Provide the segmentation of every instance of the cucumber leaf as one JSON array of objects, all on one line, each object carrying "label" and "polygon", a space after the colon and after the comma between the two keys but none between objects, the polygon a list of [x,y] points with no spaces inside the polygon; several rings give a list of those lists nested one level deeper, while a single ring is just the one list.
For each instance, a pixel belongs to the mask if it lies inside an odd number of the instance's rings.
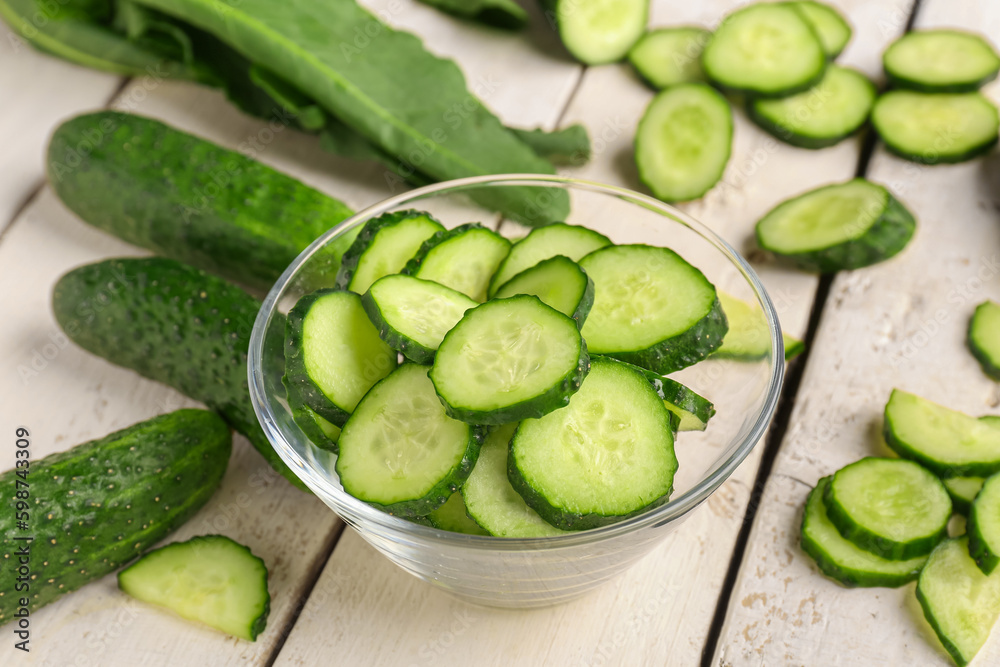
[{"label": "cucumber leaf", "polygon": [[419,0],[425,4],[435,7],[444,12],[462,18],[473,20],[496,27],[514,30],[524,27],[528,21],[528,14],[523,8],[512,0]]},{"label": "cucumber leaf", "polygon": [[590,145],[588,133],[582,125],[575,124],[568,127],[550,132],[539,129],[532,130],[510,129],[520,140],[528,145],[540,156],[557,165],[565,165],[570,164],[581,165],[587,162],[590,156]]},{"label": "cucumber leaf", "polygon": [[327,125],[328,119],[326,112],[311,99],[295,87],[289,84],[269,70],[259,65],[251,65],[249,72],[250,80],[265,92],[291,114],[295,116],[298,123],[303,130],[310,132],[319,132]]}]

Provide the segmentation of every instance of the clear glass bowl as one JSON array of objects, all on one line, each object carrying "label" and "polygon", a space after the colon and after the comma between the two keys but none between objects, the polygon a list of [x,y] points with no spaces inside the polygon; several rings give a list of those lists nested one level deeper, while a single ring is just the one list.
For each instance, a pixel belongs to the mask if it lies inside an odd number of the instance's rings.
[{"label": "clear glass bowl", "polygon": [[[318,239],[291,264],[268,294],[254,324],[249,353],[250,392],[259,421],[278,454],[312,491],[368,542],[409,573],[470,602],[503,607],[538,607],[559,603],[582,594],[622,572],[670,533],[730,476],[764,434],[776,407],[783,376],[783,348],[777,314],[756,274],[734,249],[704,226],[683,213],[652,198],[628,190],[557,176],[512,175],[477,177],[436,184],[399,195],[360,212]],[[474,201],[492,201],[500,188],[547,203],[568,196],[572,207],[566,222],[595,229],[619,244],[638,243],[671,247],[696,266],[719,288],[759,308],[767,325],[768,353],[751,362],[710,359],[672,375],[714,402],[717,412],[704,432],[682,432],[675,446],[680,465],[670,502],[654,510],[610,526],[552,538],[515,539],[462,535],[412,523],[372,508],[343,491],[334,468],[335,456],[314,446],[291,418],[282,384],[284,316],[304,292],[333,283],[334,276],[324,271],[323,248],[370,219],[387,212],[411,208],[429,211],[449,228],[473,220],[488,225],[501,221],[498,213],[478,207]],[[526,228],[504,221],[499,231],[513,237],[525,234]]]}]

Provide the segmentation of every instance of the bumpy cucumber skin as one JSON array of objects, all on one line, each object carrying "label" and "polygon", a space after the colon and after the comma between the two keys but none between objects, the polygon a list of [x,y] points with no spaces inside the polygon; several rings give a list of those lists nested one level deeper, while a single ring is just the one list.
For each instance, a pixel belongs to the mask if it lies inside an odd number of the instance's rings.
[{"label": "bumpy cucumber skin", "polygon": [[334,453],[338,452],[337,442],[326,435],[315,421],[312,411],[299,396],[297,392],[290,385],[288,378],[284,375],[282,382],[286,391],[286,397],[294,422],[311,441],[315,445],[320,448]]},{"label": "bumpy cucumber skin", "polygon": [[978,345],[974,334],[977,317],[981,310],[987,308],[996,307],[988,301],[978,305],[973,315],[970,320],[967,332],[967,344],[971,353],[977,360],[980,364],[984,373],[994,380],[1000,381],[1000,365],[983,349]]},{"label": "bumpy cucumber skin", "polygon": [[[916,219],[892,194],[887,192],[887,204],[881,215],[861,237],[818,250],[798,253],[781,253],[768,246],[761,235],[759,221],[755,231],[757,242],[760,247],[788,260],[801,269],[823,273],[834,273],[841,270],[851,270],[866,267],[886,260],[898,254],[910,241],[915,231]],[[817,191],[813,190],[801,196],[807,196]]]},{"label": "bumpy cucumber skin", "polygon": [[[844,567],[838,564],[827,555],[822,546],[810,538],[806,524],[807,514],[804,514],[800,529],[801,547],[814,561],[820,570],[827,576],[847,587],[899,587],[917,579],[921,568],[916,568],[905,575],[901,576],[859,570]],[[821,479],[810,493],[807,503],[811,502],[814,494],[823,495],[832,477],[828,476]],[[818,502],[823,502],[821,497]]]},{"label": "bumpy cucumber skin", "polygon": [[30,545],[32,579],[27,593],[32,611],[109,573],[133,559],[178,528],[209,500],[222,479],[231,453],[231,436],[228,427],[216,414],[202,410],[186,409],[163,415],[31,463],[30,468],[19,468],[0,474],[0,484],[13,493],[17,470],[29,470],[32,533],[17,531],[13,509],[0,517],[4,568],[0,570],[0,616],[0,625],[11,619],[23,594],[15,593],[17,552],[29,543],[15,540],[19,536],[33,535]]},{"label": "bumpy cucumber skin", "polygon": [[[109,111],[79,116],[60,125],[49,142],[47,161],[49,180],[60,199],[84,221],[124,240],[248,286],[267,289],[300,253],[321,235],[353,213],[346,205],[254,160],[151,119]],[[335,272],[340,254],[332,248],[321,253],[324,271]]]},{"label": "bumpy cucumber skin", "polygon": [[52,304],[57,322],[70,339],[89,352],[169,386],[219,412],[232,428],[246,436],[272,467],[299,489],[309,490],[278,456],[258,423],[249,395],[247,365],[250,334],[261,303],[235,285],[172,259],[153,257],[106,260],[74,269],[60,278],[53,291]]},{"label": "bumpy cucumber skin", "polygon": [[355,272],[362,257],[375,238],[378,232],[385,228],[391,227],[408,219],[425,217],[439,224],[442,231],[446,228],[427,212],[409,209],[401,211],[386,213],[378,217],[368,220],[357,235],[351,245],[344,253],[336,276],[335,287],[341,290],[349,289]]},{"label": "bumpy cucumber skin", "polygon": [[[979,518],[980,498],[988,498],[988,494],[984,494],[988,486],[1000,485],[1000,475],[995,475],[987,479],[979,495],[972,502],[968,513],[967,532],[969,543],[969,554],[976,562],[982,572],[986,575],[990,575],[1000,563],[1000,545],[988,543],[979,527],[983,520]],[[987,508],[988,513],[991,509],[995,514],[996,508]]]}]

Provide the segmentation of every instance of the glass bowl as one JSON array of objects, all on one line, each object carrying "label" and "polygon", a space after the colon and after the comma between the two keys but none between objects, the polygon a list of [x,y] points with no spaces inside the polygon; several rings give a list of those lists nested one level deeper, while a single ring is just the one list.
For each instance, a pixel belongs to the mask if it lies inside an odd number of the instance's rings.
[{"label": "glass bowl", "polygon": [[[379,551],[408,572],[467,601],[505,607],[539,607],[563,602],[594,588],[622,572],[673,531],[730,476],[764,434],[777,404],[784,369],[782,340],[777,315],[756,273],[730,245],[689,216],[648,196],[616,187],[556,176],[510,175],[467,178],[421,188],[390,198],[355,215],[319,238],[288,267],[266,298],[254,324],[249,351],[249,389],[261,425],[278,454],[319,498]],[[467,535],[439,530],[386,514],[345,493],[334,469],[335,455],[314,446],[292,419],[282,386],[284,316],[302,294],[334,283],[324,253],[345,242],[345,235],[382,213],[412,208],[429,211],[448,228],[476,220],[514,238],[528,230],[475,203],[502,200],[505,191],[520,201],[539,202],[538,211],[554,201],[570,202],[567,222],[595,229],[618,243],[641,243],[670,247],[700,269],[718,288],[757,307],[766,326],[759,334],[766,353],[757,360],[710,359],[671,375],[714,402],[717,412],[705,431],[681,432],[675,442],[679,466],[670,502],[646,513],[606,527],[556,537],[518,539]]]}]

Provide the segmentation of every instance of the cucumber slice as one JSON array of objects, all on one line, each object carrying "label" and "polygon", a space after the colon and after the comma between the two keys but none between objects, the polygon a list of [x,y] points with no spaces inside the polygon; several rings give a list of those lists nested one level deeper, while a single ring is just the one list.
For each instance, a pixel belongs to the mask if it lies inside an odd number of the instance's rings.
[{"label": "cucumber slice", "polygon": [[[770,338],[766,319],[761,309],[719,290],[717,295],[729,325],[729,329],[724,338],[721,346],[712,356],[716,358],[725,358],[743,361],[755,361],[765,358],[770,351]],[[788,334],[783,333],[784,359],[788,361],[804,351],[804,343]]]},{"label": "cucumber slice", "polygon": [[423,243],[435,234],[444,230],[443,225],[427,213],[413,210],[387,213],[367,221],[353,243],[344,254],[336,278],[335,287],[363,294],[378,278],[400,272],[422,247]]},{"label": "cucumber slice", "polygon": [[337,443],[341,429],[318,414],[302,401],[297,392],[290,385],[286,375],[281,379],[286,391],[286,398],[294,421],[313,444],[322,449],[334,452],[338,452]]},{"label": "cucumber slice", "polygon": [[640,177],[656,197],[667,202],[686,201],[701,197],[720,180],[731,153],[733,125],[731,108],[723,96],[706,84],[691,83],[673,86],[657,95],[648,106],[638,127],[635,142],[636,161]]},{"label": "cucumber slice", "polygon": [[957,93],[974,91],[995,78],[1000,70],[1000,58],[989,43],[979,35],[952,29],[910,31],[890,45],[883,54],[883,66],[888,79],[894,86],[930,93]]},{"label": "cucumber slice", "polygon": [[824,52],[829,60],[835,59],[844,49],[852,36],[852,29],[850,25],[840,12],[832,6],[810,0],[799,0],[791,3],[804,17],[816,33],[820,41]]},{"label": "cucumber slice", "polygon": [[756,225],[756,238],[761,247],[785,258],[801,268],[827,273],[864,267],[886,260],[901,251],[912,237],[916,223],[911,213],[882,186],[858,178],[847,182],[821,187],[783,202],[766,214]]},{"label": "cucumber slice", "polygon": [[896,90],[884,94],[877,99],[872,111],[872,123],[888,150],[902,158],[927,164],[956,163],[965,161],[987,152],[997,143],[999,121],[997,109],[990,101],[979,93],[933,94]]},{"label": "cucumber slice", "polygon": [[967,341],[969,348],[973,355],[979,362],[984,372],[994,380],[1000,381],[1000,305],[992,301],[987,301],[978,305],[970,321],[967,334]]},{"label": "cucumber slice", "polygon": [[511,486],[507,473],[509,444],[517,427],[516,422],[493,428],[487,437],[476,465],[463,487],[463,493],[470,516],[492,536],[517,538],[555,536],[565,533],[542,519]]},{"label": "cucumber slice", "polygon": [[641,367],[618,361],[643,375],[664,402],[664,406],[677,418],[677,431],[704,431],[709,420],[716,412],[714,406],[711,402],[677,381]]},{"label": "cucumber slice", "polygon": [[673,27],[654,30],[646,33],[628,53],[628,59],[641,77],[655,89],[663,89],[673,85],[704,81],[704,73],[701,66],[701,56],[705,45],[711,36],[711,32],[699,27]]},{"label": "cucumber slice", "polygon": [[518,274],[549,258],[560,255],[576,261],[597,249],[612,245],[611,240],[597,232],[587,228],[563,223],[554,223],[533,230],[524,238],[512,246],[509,254],[500,265],[492,279],[489,290],[489,296],[493,297],[504,284]]},{"label": "cucumber slice", "polygon": [[852,587],[898,587],[916,579],[927,558],[923,556],[905,560],[887,560],[862,549],[843,537],[829,519],[822,499],[831,477],[823,477],[807,498],[801,529],[801,546],[806,553],[811,556],[823,573],[845,586]]},{"label": "cucumber slice", "polygon": [[575,321],[543,303],[535,296],[520,295],[504,299],[491,300],[468,311],[458,324],[446,335],[438,350],[430,376],[436,390],[451,417],[474,424],[500,424],[539,417],[568,404],[570,398],[578,389],[589,367],[588,352]]},{"label": "cucumber slice", "polygon": [[905,560],[929,554],[938,543],[947,536],[947,525],[952,513],[951,499],[940,480],[922,466],[910,460],[868,457],[847,466],[834,474],[824,494],[824,501],[828,517],[843,536],[859,547],[888,560]]},{"label": "cucumber slice", "polygon": [[967,530],[970,554],[984,574],[990,575],[1000,564],[1000,474],[995,474],[985,480],[979,492],[972,502],[968,517]]},{"label": "cucumber slice", "polygon": [[336,426],[342,426],[359,401],[373,385],[392,371],[397,365],[396,352],[380,339],[378,332],[366,314],[360,296],[352,292],[325,289],[314,292],[301,298],[289,313],[286,325],[285,361],[288,384],[307,406]]},{"label": "cucumber slice", "polygon": [[726,89],[764,97],[783,97],[812,87],[822,78],[827,62],[827,56],[818,37],[804,16],[792,5],[780,3],[776,4],[754,4],[734,12],[726,17],[707,44],[702,59],[702,65],[709,80]]},{"label": "cucumber slice", "polygon": [[267,569],[263,561],[252,554],[249,548],[221,535],[206,535],[179,543],[174,543],[147,553],[136,562],[118,574],[118,583],[121,590],[136,599],[166,608],[187,619],[203,623],[235,637],[253,641],[265,628],[270,606]]},{"label": "cucumber slice", "polygon": [[626,365],[604,358],[595,358],[583,386],[564,409],[555,411],[542,418],[523,421],[516,430],[509,455],[508,474],[512,486],[543,519],[562,530],[580,530],[611,524],[665,503],[671,491],[677,464],[670,413],[644,376]]},{"label": "cucumber slice", "polygon": [[727,324],[714,287],[699,270],[669,249],[642,245],[608,246],[581,259],[580,265],[596,283],[594,304],[583,328],[583,334],[591,353],[607,355],[664,374],[672,372],[701,361],[719,347],[727,330]]},{"label": "cucumber slice", "polygon": [[479,302],[486,301],[489,282],[500,264],[509,252],[511,245],[509,240],[477,223],[469,223],[450,230],[438,232],[425,241],[415,256],[404,267],[403,272],[422,279],[434,281],[458,291]]},{"label": "cucumber slice", "polygon": [[[466,505],[461,491],[456,491],[444,504],[427,515],[427,519],[430,525],[441,530],[445,530],[464,534],[485,536],[490,534],[468,516]],[[473,474],[482,464],[482,459],[485,448],[485,443],[479,457],[473,469]],[[468,478],[462,487],[468,486]]]},{"label": "cucumber slice", "polygon": [[594,284],[584,270],[574,261],[564,256],[557,255],[521,272],[505,283],[495,294],[495,298],[505,298],[520,294],[537,296],[541,301],[573,319],[582,327],[593,304],[594,296]]},{"label": "cucumber slice", "polygon": [[809,90],[780,99],[753,99],[747,104],[748,115],[759,126],[777,138],[795,146],[812,149],[824,148],[840,142],[858,131],[867,119],[877,96],[876,87],[866,76],[855,70],[830,64],[821,82]]},{"label": "cucumber slice", "polygon": [[587,0],[583,2],[576,0],[558,0],[555,5],[555,16],[561,39],[569,52],[578,60],[589,65],[607,64],[621,60],[644,32],[647,24],[649,0]]},{"label": "cucumber slice", "polygon": [[382,340],[409,359],[418,363],[431,363],[443,338],[458,322],[468,310],[477,306],[477,302],[462,293],[435,282],[401,274],[394,274],[378,279],[361,298],[362,304]]},{"label": "cucumber slice", "polygon": [[942,481],[952,500],[954,510],[963,514],[967,514],[971,507],[972,502],[981,489],[985,479],[982,477],[955,477],[951,478],[944,478]]},{"label": "cucumber slice", "polygon": [[920,574],[915,592],[926,618],[935,631],[942,644],[959,666],[968,665],[985,643],[1000,614],[1000,571],[988,576],[983,574],[969,555],[967,537],[945,540],[934,550]]},{"label": "cucumber slice", "polygon": [[449,418],[435,393],[425,366],[407,363],[400,366],[367,393],[343,428],[339,441],[340,452],[335,466],[341,483],[347,493],[384,511],[406,517],[426,515],[444,504],[467,478],[475,463],[485,434],[484,429]]},{"label": "cucumber slice", "polygon": [[902,457],[915,460],[942,477],[988,476],[1000,470],[1000,429],[988,420],[977,419],[960,412],[949,409],[910,393],[894,389],[885,408],[884,436],[889,447]]}]

